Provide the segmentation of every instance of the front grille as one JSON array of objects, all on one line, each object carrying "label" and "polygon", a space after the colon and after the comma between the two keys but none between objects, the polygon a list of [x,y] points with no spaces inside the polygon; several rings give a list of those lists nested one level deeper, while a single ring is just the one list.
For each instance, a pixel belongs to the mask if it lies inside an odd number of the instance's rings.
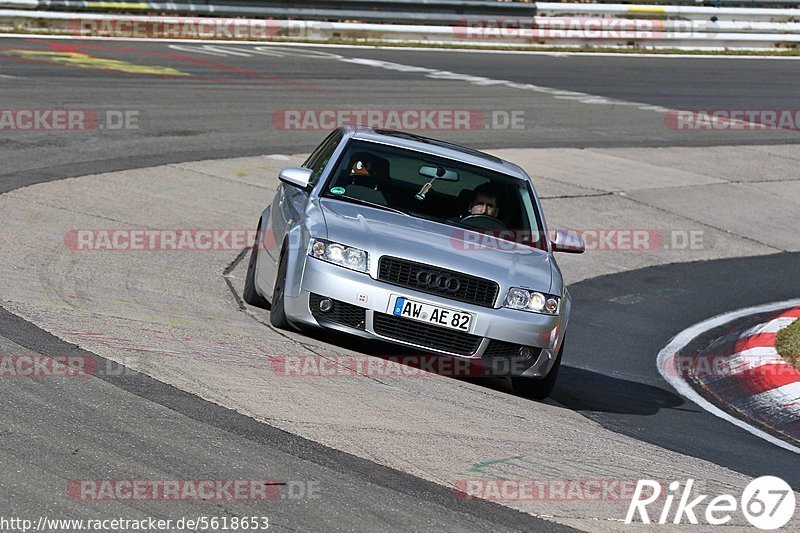
[{"label": "front grille", "polygon": [[352,304],[332,299],[333,305],[332,309],[328,312],[324,312],[319,309],[319,303],[324,297],[317,294],[311,293],[309,299],[309,304],[311,313],[318,321],[325,322],[331,322],[359,329],[364,329],[365,325],[365,309]]},{"label": "front grille", "polygon": [[[388,256],[381,256],[379,263],[378,279],[388,283],[404,287],[408,287],[421,292],[439,295],[450,299],[469,303],[485,307],[492,307],[496,299],[499,289],[498,284],[492,281],[458,272]],[[422,284],[418,279],[420,272],[426,272],[433,276],[448,276],[458,280],[457,290],[453,291],[445,287],[438,287],[432,288]]]},{"label": "front grille", "polygon": [[[519,350],[523,345],[497,340],[490,340],[490,341],[487,347],[484,351],[483,356],[488,358],[495,357],[504,357],[506,358],[519,357]],[[530,347],[531,351],[531,359],[537,358],[541,352],[541,348]]]},{"label": "front grille", "polygon": [[376,312],[373,316],[373,325],[375,332],[386,337],[401,341],[407,342],[433,349],[461,355],[471,355],[476,352],[483,337],[473,335],[412,320]]}]

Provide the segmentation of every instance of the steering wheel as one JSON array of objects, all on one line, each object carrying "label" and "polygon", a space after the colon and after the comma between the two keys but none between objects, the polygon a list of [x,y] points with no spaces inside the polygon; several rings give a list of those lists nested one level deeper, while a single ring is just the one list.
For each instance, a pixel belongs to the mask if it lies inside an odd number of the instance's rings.
[{"label": "steering wheel", "polygon": [[497,229],[508,229],[505,223],[499,219],[487,214],[470,214],[460,219],[460,223],[466,226],[481,229],[486,229],[490,230]]}]

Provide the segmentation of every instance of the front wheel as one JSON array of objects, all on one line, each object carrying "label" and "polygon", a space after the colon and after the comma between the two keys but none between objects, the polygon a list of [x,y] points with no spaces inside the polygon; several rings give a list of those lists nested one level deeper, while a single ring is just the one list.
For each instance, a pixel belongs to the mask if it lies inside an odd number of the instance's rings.
[{"label": "front wheel", "polygon": [[555,361],[549,373],[544,378],[536,378],[517,376],[511,378],[512,387],[515,393],[524,397],[536,400],[542,400],[547,398],[551,394],[557,379],[560,367],[564,345],[563,339],[562,343]]},{"label": "front wheel", "polygon": [[279,266],[272,297],[270,318],[270,322],[275,328],[282,329],[290,329],[291,327],[288,321],[285,313],[284,302],[285,284],[287,268],[287,262],[285,250],[281,255]]}]

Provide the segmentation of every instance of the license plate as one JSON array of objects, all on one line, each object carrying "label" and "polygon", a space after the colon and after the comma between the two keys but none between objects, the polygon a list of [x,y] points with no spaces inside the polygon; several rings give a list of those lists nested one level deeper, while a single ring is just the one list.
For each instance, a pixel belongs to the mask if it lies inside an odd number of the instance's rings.
[{"label": "license plate", "polygon": [[473,315],[469,313],[452,309],[437,306],[402,297],[396,297],[393,308],[393,315],[403,317],[428,323],[439,326],[462,331],[469,331],[473,319]]}]

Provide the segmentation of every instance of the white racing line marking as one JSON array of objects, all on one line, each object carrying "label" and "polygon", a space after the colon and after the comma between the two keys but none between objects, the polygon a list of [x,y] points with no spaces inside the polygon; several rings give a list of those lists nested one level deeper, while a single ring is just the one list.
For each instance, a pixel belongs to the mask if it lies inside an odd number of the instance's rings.
[{"label": "white racing line marking", "polygon": [[[662,115],[672,112],[678,112],[682,110],[665,108],[661,106],[616,99],[588,93],[553,88],[524,83],[518,83],[510,81],[463,74],[378,60],[358,58],[341,58],[339,61],[404,72],[415,72],[424,73],[427,78],[454,81],[464,81],[471,84],[481,86],[499,86],[532,91],[549,95],[557,99],[569,100],[584,104],[597,105],[625,106],[634,107],[639,110],[656,112]],[[743,128],[760,129],[764,127],[762,124],[741,119],[727,118],[715,119],[717,124],[726,124],[732,127]],[[692,111],[690,116],[694,116]]]},{"label": "white racing line marking", "polygon": [[678,393],[696,404],[708,412],[733,424],[758,437],[789,451],[800,454],[800,449],[757,428],[733,416],[710,403],[697,393],[690,385],[680,378],[680,372],[676,371],[667,372],[665,369],[668,359],[681,350],[692,340],[703,333],[733,320],[757,313],[774,311],[800,305],[800,299],[794,299],[785,301],[746,308],[716,316],[687,328],[674,337],[666,347],[659,352],[657,359],[658,370],[661,375]]},{"label": "white racing line marking", "polygon": [[[516,89],[527,90],[549,95],[554,98],[573,101],[584,104],[597,105],[628,106],[645,111],[651,111],[664,115],[672,111],[679,111],[660,106],[624,100],[615,99],[593,94],[522,83],[518,83],[507,80],[490,78],[391,62],[387,61],[363,58],[349,58],[336,54],[315,50],[260,45],[249,48],[214,45],[179,45],[171,44],[170,48],[179,51],[217,56],[240,56],[262,55],[278,57],[294,56],[323,59],[331,59],[343,62],[400,72],[424,74],[427,78],[440,80],[465,82],[479,86],[502,86]],[[724,118],[717,121],[738,127],[760,129],[761,124],[740,119]]]},{"label": "white racing line marking", "polygon": [[[535,53],[568,59],[571,55],[596,55],[610,57],[643,57],[638,54],[619,54],[560,52],[539,52],[476,50],[458,50],[431,48],[383,47],[350,45],[309,45],[305,43],[276,43],[272,42],[252,43],[243,43],[239,41],[218,41],[174,39],[118,38],[103,38],[107,40],[150,42],[181,43],[183,44],[169,44],[170,48],[178,51],[223,57],[229,56],[240,57],[250,57],[254,55],[277,57],[292,56],[310,58],[327,59],[404,72],[423,72],[427,78],[455,81],[465,81],[474,85],[485,86],[497,85],[547,94],[557,99],[571,100],[585,104],[598,105],[631,106],[643,111],[652,111],[663,115],[673,110],[661,106],[610,98],[593,94],[489,78],[377,60],[361,58],[347,58],[337,54],[314,49],[311,47],[323,47],[345,49],[380,49],[403,50],[496,53]],[[758,128],[761,124],[738,119],[724,119],[728,123],[743,127]],[[719,56],[705,56],[684,55],[680,58],[713,57]],[[645,57],[674,57],[648,53]],[[50,38],[76,38],[71,36],[46,36]],[[751,59],[755,56],[733,56],[740,59]],[[0,34],[0,37],[8,36],[19,37],[15,34]],[[82,37],[79,39],[99,39],[96,37]],[[235,43],[236,47],[223,46]]]},{"label": "white racing line marking", "polygon": [[660,113],[667,113],[670,109],[660,106],[608,98],[599,95],[540,86],[524,83],[518,83],[507,80],[489,78],[421,67],[394,63],[380,60],[357,58],[342,58],[340,61],[402,72],[415,72],[424,73],[426,78],[451,81],[461,81],[480,86],[501,86],[537,92],[550,95],[558,99],[566,99],[588,104],[601,104],[623,106],[632,106],[642,110],[654,111]]},{"label": "white racing line marking", "polygon": [[604,97],[587,93],[534,85],[453,72],[366,58],[349,58],[336,54],[321,51],[273,46],[234,47],[215,45],[205,45],[199,46],[170,44],[169,48],[184,52],[216,56],[244,56],[261,55],[277,57],[295,56],[324,59],[331,59],[353,64],[407,73],[419,73],[430,79],[465,82],[479,86],[501,86],[547,94],[557,99],[570,100],[586,104],[600,105],[631,106],[641,110],[652,111],[663,114],[671,110],[665,107]]}]

